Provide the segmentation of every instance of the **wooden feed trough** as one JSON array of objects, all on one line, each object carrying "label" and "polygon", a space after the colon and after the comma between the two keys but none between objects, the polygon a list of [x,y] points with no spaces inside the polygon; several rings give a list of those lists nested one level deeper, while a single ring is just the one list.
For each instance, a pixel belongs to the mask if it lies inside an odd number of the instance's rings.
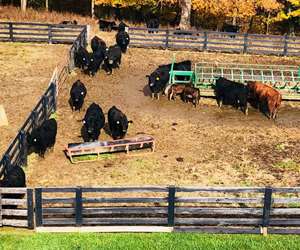
[{"label": "wooden feed trough", "polygon": [[108,141],[100,141],[81,143],[71,143],[66,146],[65,150],[66,154],[70,159],[71,163],[75,163],[93,161],[98,160],[101,154],[105,154],[119,152],[124,152],[129,153],[129,151],[145,149],[149,149],[150,148],[153,153],[155,146],[155,141],[153,137],[148,135],[140,135],[133,138],[124,139]]}]

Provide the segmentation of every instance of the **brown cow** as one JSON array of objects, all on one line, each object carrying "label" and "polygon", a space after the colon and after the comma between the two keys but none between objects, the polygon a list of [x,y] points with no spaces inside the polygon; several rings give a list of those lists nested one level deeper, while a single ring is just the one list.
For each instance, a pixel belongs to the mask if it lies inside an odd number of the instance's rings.
[{"label": "brown cow", "polygon": [[282,98],[280,92],[270,86],[267,85],[260,82],[256,82],[252,81],[247,84],[250,91],[250,98],[252,99],[260,106],[265,103],[266,103],[268,108],[269,114],[269,118],[275,119],[277,115],[281,102]]},{"label": "brown cow", "polygon": [[182,96],[183,101],[186,102],[190,101],[191,100],[195,107],[199,104],[200,98],[200,93],[199,89],[195,88],[191,86],[186,86],[183,91]]},{"label": "brown cow", "polygon": [[175,100],[177,95],[181,95],[183,92],[185,88],[185,85],[179,84],[175,84],[171,85],[169,88],[168,87],[166,91],[167,91],[168,98],[169,100],[173,99]]}]

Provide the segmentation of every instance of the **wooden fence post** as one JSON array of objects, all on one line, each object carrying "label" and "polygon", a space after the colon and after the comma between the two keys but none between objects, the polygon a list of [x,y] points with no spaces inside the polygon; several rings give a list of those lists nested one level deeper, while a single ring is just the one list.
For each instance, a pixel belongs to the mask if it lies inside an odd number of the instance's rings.
[{"label": "wooden fence post", "polygon": [[53,100],[54,104],[53,102],[54,111],[58,110],[57,109],[57,88],[56,90],[57,83],[57,79],[54,81],[56,81],[55,83],[53,82],[51,83],[52,89]]},{"label": "wooden fence post", "polygon": [[52,31],[52,27],[50,24],[48,27],[48,43],[51,44],[52,44],[52,36],[53,38]]},{"label": "wooden fence post", "polygon": [[13,33],[13,23],[10,22],[9,25],[9,31],[10,39],[13,43],[14,40]]},{"label": "wooden fence post", "polygon": [[26,166],[27,166],[28,163],[27,158],[28,153],[27,150],[27,143],[26,132],[23,130],[21,130],[19,136],[20,136],[19,139],[20,144],[21,158],[21,165]]},{"label": "wooden fence post", "polygon": [[49,100],[48,96],[44,95],[43,95],[42,99],[43,107],[44,114],[44,118],[47,119],[48,115],[49,104]]},{"label": "wooden fence post", "polygon": [[166,32],[166,38],[165,45],[165,49],[168,49],[169,45],[169,29],[167,29]]},{"label": "wooden fence post", "polygon": [[75,67],[75,55],[76,49],[74,45],[70,50],[69,53],[69,72],[71,72]]},{"label": "wooden fence post", "polygon": [[208,36],[207,31],[204,31],[204,37],[203,50],[206,51],[208,46]]},{"label": "wooden fence post", "polygon": [[81,226],[82,224],[82,191],[81,187],[77,187],[76,190],[76,195],[75,210],[76,222],[76,226]]},{"label": "wooden fence post", "polygon": [[32,113],[33,124],[33,128],[39,127],[38,126],[38,114],[36,110],[35,109]]},{"label": "wooden fence post", "polygon": [[1,228],[3,223],[2,222],[2,193],[0,188],[0,226]]},{"label": "wooden fence post", "polygon": [[284,42],[283,55],[286,56],[287,56],[288,48],[288,37],[287,33],[284,37]]},{"label": "wooden fence post", "polygon": [[34,227],[34,216],[33,199],[33,190],[31,189],[27,189],[27,214],[28,212],[27,216],[28,226],[29,229],[33,229]]},{"label": "wooden fence post", "polygon": [[244,34],[244,38],[243,53],[246,54],[247,53],[248,45],[248,33],[246,33]]},{"label": "wooden fence post", "polygon": [[265,188],[264,199],[263,216],[262,221],[262,225],[261,232],[263,235],[267,235],[267,228],[269,224],[270,216],[270,212],[272,204],[272,191],[273,191],[271,187],[267,187]]},{"label": "wooden fence post", "polygon": [[172,227],[174,226],[175,212],[175,186],[169,186],[168,189],[168,226]]},{"label": "wooden fence post", "polygon": [[35,191],[35,215],[36,227],[42,226],[43,223],[42,219],[42,188],[36,188]]},{"label": "wooden fence post", "polygon": [[10,157],[8,154],[5,154],[3,157],[3,161],[4,165],[3,163],[5,169],[6,169],[10,168],[11,164]]}]

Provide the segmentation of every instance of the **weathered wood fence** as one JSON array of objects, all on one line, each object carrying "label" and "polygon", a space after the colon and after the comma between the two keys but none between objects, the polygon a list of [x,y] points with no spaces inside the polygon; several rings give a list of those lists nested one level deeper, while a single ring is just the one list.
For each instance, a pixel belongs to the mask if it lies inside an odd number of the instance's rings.
[{"label": "weathered wood fence", "polygon": [[34,23],[10,22],[0,22],[0,41],[19,42],[44,42],[56,44],[73,44],[79,33],[87,26],[79,25],[68,25],[56,24]]},{"label": "weathered wood fence", "polygon": [[23,227],[31,229],[35,228],[34,227],[34,218],[33,195],[33,190],[25,188],[0,188],[0,226],[6,226]]},{"label": "weathered wood fence", "polygon": [[83,227],[93,231],[165,231],[225,233],[252,233],[256,234],[279,233],[300,233],[300,188],[242,188],[194,187],[110,187],[88,188],[81,187],[71,188],[35,188],[35,214],[37,231],[63,231],[71,226]]},{"label": "weathered wood fence", "polygon": [[[22,166],[27,165],[27,158],[26,135],[48,118],[52,113],[56,111],[57,101],[57,97],[60,85],[64,82],[70,70],[71,70],[75,67],[74,58],[74,54],[80,45],[86,47],[87,43],[87,26],[81,26],[60,25],[49,24],[23,23],[0,22],[0,41],[25,42],[37,42],[68,43],[72,43],[66,63],[59,71],[55,69],[47,89],[40,99],[35,107],[20,129],[17,135],[4,154],[0,162],[0,178],[1,178],[6,168],[16,165]],[[32,33],[23,33],[24,37],[17,37],[13,31],[13,39],[8,40],[2,37],[2,30],[8,27],[11,29],[20,30],[24,29],[32,31],[37,29],[37,25],[45,28],[39,28],[39,32],[45,33],[47,29],[51,29],[51,37],[49,36],[47,41],[42,39],[36,39]],[[58,38],[60,37],[54,33],[61,29],[62,30],[73,32],[72,35],[64,36],[66,33],[59,33],[62,38]]]},{"label": "weathered wood fence", "polygon": [[[272,35],[249,34],[209,31],[197,31],[193,30],[189,31],[184,31],[164,29],[153,29],[129,27],[130,45],[132,47],[152,48],[173,49],[181,49],[203,51],[231,52],[240,53],[258,54],[288,56],[300,56],[300,37],[280,36]],[[154,33],[149,33],[150,30]]]}]

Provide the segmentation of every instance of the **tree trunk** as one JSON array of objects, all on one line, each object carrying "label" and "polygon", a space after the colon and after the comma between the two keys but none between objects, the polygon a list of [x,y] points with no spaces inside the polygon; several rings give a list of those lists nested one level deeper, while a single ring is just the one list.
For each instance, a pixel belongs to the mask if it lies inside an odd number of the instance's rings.
[{"label": "tree trunk", "polygon": [[266,27],[266,34],[269,34],[269,30],[270,16],[270,12],[268,12],[267,20]]},{"label": "tree trunk", "polygon": [[95,11],[94,13],[95,7],[95,1],[93,0],[91,0],[91,17],[94,18],[95,16]]},{"label": "tree trunk", "polygon": [[21,10],[25,12],[26,10],[27,4],[27,0],[21,0]]},{"label": "tree trunk", "polygon": [[191,10],[192,0],[180,0],[181,13],[181,17],[179,27],[181,29],[186,30],[190,28]]},{"label": "tree trunk", "polygon": [[49,1],[47,0],[45,0],[45,6],[47,12],[49,9]]}]

